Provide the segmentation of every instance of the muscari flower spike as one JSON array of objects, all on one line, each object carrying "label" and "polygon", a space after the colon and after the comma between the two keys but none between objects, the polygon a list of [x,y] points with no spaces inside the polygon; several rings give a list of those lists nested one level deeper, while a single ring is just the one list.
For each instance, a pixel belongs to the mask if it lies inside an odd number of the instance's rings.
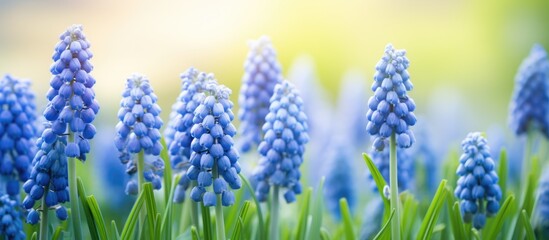
[{"label": "muscari flower spike", "polygon": [[405,55],[407,51],[394,49],[392,45],[388,44],[385,49],[385,54],[377,64],[372,87],[374,94],[368,101],[369,109],[367,113],[367,117],[368,121],[367,128],[368,133],[375,136],[373,146],[377,151],[382,151],[388,143],[388,139],[392,134],[396,134],[396,144],[401,148],[408,148],[416,141],[413,134],[409,127],[415,125],[416,118],[413,112],[415,109],[415,102],[406,94],[413,88],[407,68],[409,67],[409,61]]},{"label": "muscari flower spike", "polygon": [[515,85],[512,100],[510,106],[510,113],[509,120],[510,126],[516,135],[523,135],[528,131],[529,125],[540,130],[546,138],[549,138],[549,117],[547,117],[549,113],[549,61],[546,50],[539,44],[535,44],[531,50],[529,56],[523,61],[515,78]]},{"label": "muscari flower spike", "polygon": [[339,139],[333,142],[337,144],[332,144],[327,155],[328,163],[325,170],[326,179],[325,180],[325,189],[324,194],[326,201],[327,208],[335,219],[340,220],[341,216],[340,206],[339,202],[341,198],[345,198],[352,213],[355,207],[356,191],[354,183],[354,178],[352,162],[350,162],[353,157],[352,145],[343,139]]},{"label": "muscari flower spike", "polygon": [[290,203],[295,201],[296,195],[302,193],[302,187],[299,181],[301,176],[299,168],[303,161],[303,156],[305,149],[305,144],[309,141],[308,130],[307,117],[303,111],[303,102],[297,90],[294,85],[287,81],[283,82],[275,86],[274,93],[270,101],[269,113],[265,117],[265,123],[262,128],[264,134],[264,138],[258,148],[261,158],[257,167],[254,172],[254,178],[257,182],[255,193],[259,201],[265,201],[272,185],[286,188],[284,195],[286,202]]},{"label": "muscari flower spike", "polygon": [[537,194],[537,198],[536,205],[534,211],[534,227],[537,232],[539,232],[543,239],[549,237],[549,168],[545,168],[543,172],[538,185]]},{"label": "muscari flower spike", "polygon": [[[414,169],[413,160],[407,149],[397,148],[397,179],[398,183],[399,191],[400,192],[410,189],[413,185],[414,175]],[[386,148],[382,151],[377,151],[375,150],[371,151],[371,158],[374,163],[387,183],[389,183],[390,172],[390,168],[389,164],[390,156],[389,150],[390,149]],[[373,178],[371,174],[369,174],[369,178],[371,181],[372,188],[374,192],[378,191],[377,187]]]},{"label": "muscari flower spike", "polygon": [[36,150],[35,145],[37,134],[37,128],[35,124],[36,118],[35,94],[30,90],[30,82],[17,79],[9,75],[5,75],[0,81],[0,179],[5,180],[5,186],[0,186],[0,191],[6,193],[14,199],[19,195],[20,181],[24,182],[30,177],[30,164],[34,156]]},{"label": "muscari flower spike", "polygon": [[240,130],[241,136],[240,151],[247,152],[255,146],[260,143],[262,136],[261,128],[265,122],[265,117],[269,111],[269,101],[273,93],[275,85],[282,81],[281,67],[277,59],[275,51],[268,37],[263,36],[257,40],[249,42],[250,50],[244,65],[245,73],[242,79],[242,85],[239,97],[239,104],[240,108],[238,114],[241,123]]},{"label": "muscari flower spike", "polygon": [[[133,74],[127,79],[125,88],[122,94],[121,107],[118,113],[119,122],[116,126],[116,130],[117,134],[114,141],[119,153],[119,158],[122,164],[126,165],[126,172],[131,176],[138,172],[137,165],[137,154],[143,150],[145,157],[145,168],[143,172],[145,180],[152,183],[154,189],[160,189],[164,167],[164,163],[159,157],[162,147],[160,141],[161,135],[159,130],[162,126],[163,122],[160,117],[161,109],[157,103],[157,97],[154,93],[149,81],[145,76],[138,74]],[[138,185],[134,180],[130,180],[126,186],[126,194],[130,195],[134,195],[138,193]]]},{"label": "muscari flower spike", "polygon": [[[26,209],[30,209],[26,220],[33,225],[39,221],[39,213],[33,209],[34,203],[44,197],[47,207],[56,209],[56,215],[61,220],[65,220],[67,216],[67,211],[60,203],[69,202],[67,158],[75,158],[85,161],[86,155],[90,150],[89,140],[94,137],[96,130],[92,122],[100,109],[93,90],[95,79],[89,74],[93,68],[89,61],[93,55],[89,49],[90,45],[83,33],[81,25],[73,25],[61,35],[52,57],[54,61],[50,69],[53,76],[50,82],[51,87],[46,96],[49,102],[44,112],[44,116],[46,120],[45,128],[37,142],[38,150],[32,162],[32,170],[29,178],[22,187],[28,195],[23,199],[23,205]],[[69,142],[69,135],[74,137]]]},{"label": "muscari flower spike", "polygon": [[18,205],[16,201],[11,199],[9,195],[3,193],[0,197],[0,236],[3,236],[2,239],[7,239],[20,240],[27,239],[23,230],[23,224],[21,220],[21,214],[18,208]]},{"label": "muscari flower spike", "polygon": [[461,200],[460,205],[463,219],[467,223],[472,223],[477,230],[483,228],[486,222],[486,217],[494,216],[498,211],[500,207],[499,201],[501,200],[502,192],[498,184],[498,177],[495,168],[494,160],[491,158],[488,144],[486,139],[479,132],[469,133],[461,145],[464,152],[459,159],[460,163],[456,172],[459,177],[454,195]]},{"label": "muscari flower spike", "polygon": [[190,184],[190,179],[187,177],[186,172],[189,166],[189,160],[192,152],[191,147],[192,138],[191,133],[191,129],[193,125],[194,111],[206,97],[205,93],[207,84],[212,84],[216,82],[213,74],[208,74],[201,72],[194,68],[189,68],[185,73],[181,74],[182,86],[181,92],[176,101],[172,107],[172,111],[168,128],[164,131],[165,136],[172,134],[170,143],[168,143],[172,169],[181,176],[174,192],[174,202],[179,203],[183,202],[185,198],[185,193]]},{"label": "muscari flower spike", "polygon": [[206,84],[206,89],[204,92],[206,96],[194,112],[193,125],[191,129],[191,134],[192,138],[191,145],[192,152],[189,160],[191,165],[187,171],[186,175],[192,181],[196,181],[197,185],[191,190],[190,198],[196,202],[203,202],[204,206],[215,206],[217,203],[216,195],[221,195],[221,204],[224,206],[230,206],[234,204],[235,198],[233,192],[228,188],[235,189],[239,189],[242,184],[239,175],[241,168],[238,162],[239,155],[234,146],[233,138],[236,133],[236,129],[232,123],[234,116],[232,111],[233,103],[228,99],[232,91],[223,85],[218,85],[215,81],[211,81]]}]

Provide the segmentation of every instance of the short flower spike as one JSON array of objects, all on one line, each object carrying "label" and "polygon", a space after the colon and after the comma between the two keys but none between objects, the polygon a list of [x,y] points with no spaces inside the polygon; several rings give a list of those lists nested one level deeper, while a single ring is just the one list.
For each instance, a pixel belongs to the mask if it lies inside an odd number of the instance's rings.
[{"label": "short flower spike", "polygon": [[[408,149],[397,148],[397,158],[398,176],[397,176],[399,192],[401,192],[409,189],[413,186],[414,178],[414,173],[413,160],[410,154]],[[386,148],[382,151],[377,151],[375,150],[371,151],[371,156],[372,160],[376,166],[387,183],[389,184],[390,171],[389,167],[389,150],[390,149]],[[374,191],[378,191],[377,187],[373,178],[370,173],[368,178],[370,178],[372,187]]]},{"label": "short flower spike", "polygon": [[414,135],[409,127],[415,125],[416,118],[413,112],[415,109],[415,102],[406,94],[413,88],[408,71],[409,61],[405,55],[407,51],[394,49],[390,43],[385,49],[385,53],[381,60],[377,63],[372,88],[374,92],[374,96],[370,97],[368,103],[369,109],[367,113],[368,124],[367,125],[367,130],[369,134],[375,136],[373,146],[376,150],[381,151],[388,145],[388,140],[392,134],[396,134],[396,142],[399,148],[409,148],[415,141]]},{"label": "short flower spike", "polygon": [[6,240],[7,239],[22,240],[26,239],[25,233],[23,229],[23,225],[20,210],[18,205],[16,201],[11,199],[7,194],[2,194],[4,195],[0,195],[0,236],[4,236]]},{"label": "short flower spike", "polygon": [[456,172],[459,177],[456,188],[454,193],[456,197],[460,199],[460,204],[462,216],[466,223],[472,223],[477,230],[483,228],[486,222],[486,217],[495,216],[500,208],[499,202],[502,197],[502,192],[498,184],[498,178],[494,161],[490,155],[487,140],[478,132],[468,133],[468,135],[461,145],[464,152],[459,159],[459,165]]}]

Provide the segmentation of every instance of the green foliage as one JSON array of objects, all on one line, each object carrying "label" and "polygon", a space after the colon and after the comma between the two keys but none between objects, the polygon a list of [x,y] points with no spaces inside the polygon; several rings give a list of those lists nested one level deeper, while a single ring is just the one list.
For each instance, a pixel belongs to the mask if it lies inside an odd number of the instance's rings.
[{"label": "green foliage", "polygon": [[343,221],[344,230],[346,239],[348,240],[352,240],[356,238],[355,236],[352,218],[351,215],[348,205],[347,201],[345,198],[341,198],[339,202],[341,214]]},{"label": "green foliage", "polygon": [[442,180],[437,190],[425,217],[423,220],[416,239],[430,239],[434,228],[438,219],[438,215],[439,215],[446,198],[447,192],[445,188],[447,180]]}]

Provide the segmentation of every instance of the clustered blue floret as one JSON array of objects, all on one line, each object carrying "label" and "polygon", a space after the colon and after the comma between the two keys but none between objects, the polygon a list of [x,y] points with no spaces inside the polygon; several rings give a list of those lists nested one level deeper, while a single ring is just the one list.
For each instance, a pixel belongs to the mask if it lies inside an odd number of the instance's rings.
[{"label": "clustered blue floret", "polygon": [[77,158],[85,162],[86,154],[91,150],[89,141],[96,134],[96,130],[92,122],[99,110],[99,105],[95,98],[93,87],[96,80],[89,74],[93,68],[89,60],[93,56],[89,48],[90,45],[83,33],[80,25],[73,25],[61,35],[52,57],[54,61],[50,69],[53,76],[50,82],[51,87],[46,96],[49,101],[44,113],[46,121],[45,127],[40,137],[37,141],[38,150],[32,162],[32,170],[29,178],[23,186],[23,190],[28,194],[23,201],[23,206],[30,210],[27,216],[27,223],[36,224],[39,220],[39,214],[33,207],[40,199],[45,198],[46,207],[55,209],[58,218],[63,221],[68,217],[66,209],[60,204],[69,201],[67,158]]},{"label": "clustered blue floret", "polygon": [[330,212],[337,220],[341,220],[341,211],[339,202],[341,198],[345,198],[352,213],[353,212],[355,205],[356,198],[352,160],[353,156],[352,146],[348,141],[341,139],[333,142],[336,143],[332,145],[327,155],[327,159],[328,163],[326,167],[324,195],[326,200],[327,207]]},{"label": "clustered blue floret", "polygon": [[532,48],[528,57],[523,61],[515,78],[515,84],[512,101],[510,107],[510,113],[509,120],[511,129],[518,135],[526,134],[529,127],[540,129],[546,138],[549,138],[549,61],[546,50],[540,45],[536,43]]},{"label": "clustered blue floret", "polygon": [[[414,171],[413,160],[410,154],[407,149],[397,148],[397,174],[398,188],[400,192],[410,189],[413,185],[414,179]],[[390,153],[388,148],[386,148],[382,151],[373,150],[370,155],[372,160],[376,166],[387,183],[389,182],[390,172]],[[377,187],[373,178],[370,173],[369,178],[371,181],[372,188],[374,191],[378,191]]]},{"label": "clustered blue floret", "polygon": [[245,71],[242,81],[242,85],[239,97],[239,104],[240,108],[238,114],[241,123],[240,130],[241,136],[240,141],[240,151],[247,152],[261,142],[262,134],[261,128],[265,122],[265,117],[269,111],[269,101],[273,93],[275,85],[283,80],[280,64],[277,60],[276,53],[268,37],[262,36],[258,40],[250,42],[250,50],[244,65]]},{"label": "clustered blue floret", "polygon": [[536,204],[534,212],[534,220],[535,218],[534,226],[541,234],[541,236],[549,236],[549,168],[545,168],[539,181],[537,192],[537,197]]},{"label": "clustered blue floret", "polygon": [[6,193],[14,199],[19,195],[20,187],[20,182],[24,182],[30,177],[30,164],[36,151],[35,144],[37,133],[37,128],[35,124],[36,118],[35,94],[30,90],[30,82],[17,79],[9,75],[5,75],[0,81],[0,178],[4,178],[5,186],[0,186],[0,192]]},{"label": "clustered blue floret", "polygon": [[286,188],[284,195],[286,202],[290,203],[295,201],[296,195],[302,193],[302,187],[299,181],[301,176],[299,168],[303,161],[303,156],[305,149],[305,144],[309,141],[308,130],[307,117],[303,111],[303,102],[297,90],[294,85],[287,81],[283,81],[275,86],[274,93],[270,100],[269,112],[265,118],[265,123],[262,128],[264,135],[263,140],[259,145],[258,150],[261,156],[258,166],[255,170],[253,177],[257,182],[255,193],[259,201],[266,201],[270,190],[271,186],[282,187]]},{"label": "clustered blue floret", "polygon": [[4,239],[22,240],[27,238],[23,230],[23,224],[21,220],[21,214],[18,208],[17,202],[11,199],[9,195],[3,193],[0,197],[0,236],[4,236],[1,238]]},{"label": "clustered blue floret", "polygon": [[192,152],[189,161],[191,165],[186,174],[189,179],[197,182],[191,191],[190,198],[196,202],[203,202],[204,206],[214,206],[218,204],[216,195],[221,195],[221,204],[224,206],[230,206],[234,204],[235,198],[233,192],[228,188],[235,189],[240,189],[242,184],[239,175],[241,168],[238,162],[239,155],[234,146],[233,138],[236,133],[236,129],[232,123],[234,116],[232,111],[233,103],[228,99],[232,91],[223,85],[219,85],[214,81],[208,81],[205,87],[205,97],[194,111],[193,124],[191,131],[192,140],[191,145]]},{"label": "clustered blue floret", "polygon": [[415,125],[416,118],[413,112],[415,109],[415,102],[407,95],[407,91],[411,91],[413,87],[407,69],[409,66],[409,61],[405,55],[406,50],[397,50],[390,44],[385,47],[385,54],[377,64],[374,76],[374,82],[371,88],[375,95],[371,97],[368,102],[369,109],[367,113],[368,122],[367,127],[368,134],[376,136],[372,145],[376,150],[381,151],[388,145],[388,138],[395,133],[396,139],[396,144],[402,148],[409,148],[415,142],[415,138],[409,127]]},{"label": "clustered blue floret", "polygon": [[173,106],[168,127],[164,133],[166,137],[171,135],[171,139],[167,137],[172,168],[181,176],[176,187],[173,201],[177,203],[183,202],[185,198],[185,193],[190,184],[190,179],[187,177],[186,172],[189,166],[189,160],[192,152],[191,145],[192,140],[191,129],[193,125],[194,113],[196,109],[206,97],[206,88],[207,84],[216,84],[213,74],[208,74],[201,72],[194,68],[189,68],[185,73],[181,74],[182,86],[181,92]]},{"label": "clustered blue floret", "polygon": [[[143,170],[144,179],[152,184],[154,189],[160,189],[164,167],[164,163],[159,157],[162,147],[160,142],[161,136],[159,129],[163,126],[163,122],[160,117],[161,109],[157,103],[157,97],[154,93],[149,81],[145,76],[138,74],[133,74],[127,79],[125,88],[122,94],[123,98],[120,104],[121,107],[118,113],[119,122],[116,126],[116,130],[115,145],[119,152],[119,158],[122,163],[126,165],[126,172],[131,176],[138,172],[137,161],[136,157],[141,151],[144,155],[145,167]],[[138,183],[134,180],[130,180],[126,186],[126,194],[130,195],[134,195],[138,193]]]},{"label": "clustered blue floret", "polygon": [[464,152],[459,159],[460,163],[456,172],[459,177],[455,191],[455,196],[461,200],[460,205],[463,219],[467,223],[472,223],[477,230],[483,228],[486,222],[486,217],[494,216],[498,211],[500,207],[499,201],[501,200],[502,192],[498,184],[498,177],[495,168],[494,160],[491,158],[487,141],[478,131],[473,133],[469,133],[461,145]]}]

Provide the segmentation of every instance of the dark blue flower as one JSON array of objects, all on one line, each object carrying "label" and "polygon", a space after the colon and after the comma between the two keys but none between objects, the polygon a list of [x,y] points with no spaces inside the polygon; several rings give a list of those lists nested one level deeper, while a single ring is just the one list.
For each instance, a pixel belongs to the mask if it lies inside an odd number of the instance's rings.
[{"label": "dark blue flower", "polygon": [[231,206],[234,202],[234,197],[231,189],[239,189],[241,186],[241,181],[238,175],[241,169],[238,161],[239,155],[234,146],[233,138],[237,131],[232,123],[234,116],[232,110],[233,104],[229,99],[231,90],[222,85],[218,85],[215,81],[208,81],[205,87],[205,97],[194,111],[193,125],[190,132],[192,137],[191,146],[192,152],[189,161],[191,165],[186,172],[188,179],[192,181],[196,181],[196,185],[191,191],[190,198],[197,202],[202,201],[205,206],[214,206],[217,204],[215,195],[221,194],[222,206]]},{"label": "dark blue flower", "polygon": [[22,240],[27,239],[23,230],[23,224],[21,220],[21,215],[20,210],[16,201],[11,199],[9,195],[4,194],[0,196],[0,236],[6,239]]},{"label": "dark blue flower", "polygon": [[[126,172],[132,177],[137,171],[137,154],[143,150],[145,157],[145,168],[143,172],[145,180],[152,183],[154,189],[160,189],[164,167],[164,163],[159,157],[162,147],[160,141],[161,135],[159,130],[162,126],[163,122],[159,116],[161,109],[157,103],[157,97],[154,93],[149,81],[144,75],[134,74],[127,79],[125,88],[122,95],[123,97],[120,104],[121,107],[118,113],[119,122],[116,126],[116,130],[117,134],[114,141],[119,153],[119,158],[122,164],[126,165]],[[128,181],[127,190],[131,187],[132,181]],[[126,193],[135,193],[135,191],[126,191]]]},{"label": "dark blue flower", "polygon": [[500,206],[499,202],[502,196],[501,190],[498,184],[498,177],[496,171],[494,160],[491,158],[488,144],[486,139],[478,132],[469,133],[465,140],[461,144],[464,152],[459,159],[460,163],[456,172],[459,177],[455,191],[455,196],[461,200],[460,204],[461,208],[462,216],[465,222],[469,223],[473,222],[473,226],[478,229],[483,228],[486,221],[486,216],[490,217],[495,215],[498,211]]},{"label": "dark blue flower", "polygon": [[284,194],[285,200],[289,203],[295,201],[295,195],[301,193],[302,187],[299,181],[301,176],[299,168],[303,161],[303,156],[305,149],[305,145],[309,139],[308,132],[307,117],[302,108],[303,102],[296,88],[292,84],[287,81],[283,81],[275,86],[274,93],[270,101],[269,113],[265,117],[265,123],[262,128],[264,134],[263,139],[258,148],[261,158],[253,176],[257,183],[255,193],[259,201],[265,201],[272,185],[287,188]]},{"label": "dark blue flower", "polygon": [[[5,75],[0,81],[0,178],[4,178],[6,193],[16,200],[20,190],[20,182],[26,181],[30,175],[30,164],[36,151],[35,143],[37,135],[37,128],[35,124],[36,116],[35,96],[30,89],[30,82],[17,79],[9,75]],[[5,186],[0,186],[1,190]]]},{"label": "dark blue flower", "polygon": [[[398,175],[397,177],[399,192],[404,191],[409,189],[413,186],[414,178],[414,165],[413,160],[410,155],[407,149],[397,148],[397,169]],[[390,171],[389,167],[390,157],[389,150],[390,149],[386,148],[382,151],[372,150],[370,155],[372,160],[376,166],[387,183],[389,183]],[[377,187],[370,173],[368,178],[370,178],[372,187],[374,191],[378,191]]]},{"label": "dark blue flower", "polygon": [[385,47],[385,54],[377,64],[372,89],[374,96],[370,97],[368,103],[369,109],[367,113],[368,122],[367,127],[369,134],[375,136],[373,146],[376,150],[381,151],[386,147],[388,138],[393,134],[396,134],[396,144],[402,148],[409,148],[415,141],[415,137],[409,127],[415,125],[416,118],[413,112],[415,109],[415,103],[407,94],[413,87],[407,69],[409,65],[405,50],[397,50],[390,44]]},{"label": "dark blue flower", "polygon": [[276,56],[276,53],[268,37],[263,36],[257,40],[250,42],[250,50],[244,65],[245,71],[242,82],[239,98],[239,104],[240,108],[238,114],[241,123],[240,130],[241,135],[240,144],[240,151],[247,152],[261,142],[262,133],[261,128],[265,122],[265,117],[269,111],[269,101],[273,93],[275,85],[282,81],[281,68]]},{"label": "dark blue flower", "polygon": [[210,82],[216,82],[212,74],[208,74],[201,72],[194,68],[189,68],[185,73],[181,74],[182,86],[181,92],[176,101],[173,105],[168,126],[164,133],[169,149],[171,163],[175,173],[180,175],[181,177],[175,190],[174,201],[178,203],[182,202],[185,198],[185,192],[189,186],[190,180],[185,176],[189,165],[189,159],[191,155],[191,141],[192,143],[191,129],[193,125],[194,111],[206,97],[206,85]]},{"label": "dark blue flower", "polygon": [[351,210],[352,213],[355,207],[356,191],[354,181],[354,172],[351,160],[353,159],[352,145],[342,139],[334,141],[336,143],[331,146],[326,156],[327,164],[325,172],[326,179],[325,182],[324,195],[326,200],[326,204],[330,212],[337,220],[341,220],[341,214],[339,201],[342,197],[346,199]]},{"label": "dark blue flower", "polygon": [[537,194],[537,198],[533,216],[534,222],[534,226],[536,229],[542,236],[547,237],[549,236],[549,168],[545,168],[543,172],[538,185]]},{"label": "dark blue flower", "polygon": [[529,125],[534,128],[538,128],[542,132],[546,138],[549,138],[549,62],[545,49],[540,45],[536,44],[532,48],[528,57],[523,61],[515,78],[515,85],[512,100],[510,106],[510,111],[509,120],[510,126],[516,135],[521,135],[527,132]]}]

